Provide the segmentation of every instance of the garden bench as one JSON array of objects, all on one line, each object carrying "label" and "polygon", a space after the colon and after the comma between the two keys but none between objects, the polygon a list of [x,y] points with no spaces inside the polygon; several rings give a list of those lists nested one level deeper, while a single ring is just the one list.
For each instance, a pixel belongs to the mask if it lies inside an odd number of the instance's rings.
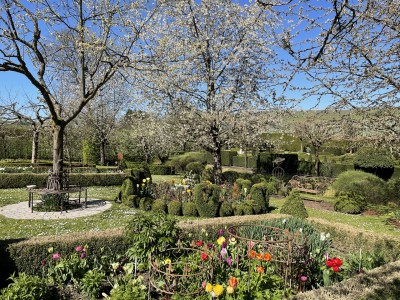
[{"label": "garden bench", "polygon": [[[60,195],[67,194],[68,200],[69,202],[69,194],[72,193],[78,193],[78,199],[76,200],[71,200],[80,203],[81,199],[81,193],[84,192],[84,206],[86,209],[87,205],[87,187],[73,186],[60,190],[53,190],[45,188],[40,189],[33,185],[29,185],[28,187],[27,185],[28,193],[28,207],[31,207],[31,212],[33,212],[33,206],[34,194],[41,195],[39,196],[48,195]],[[63,205],[63,201],[61,201],[60,207],[62,212],[64,209]]]}]

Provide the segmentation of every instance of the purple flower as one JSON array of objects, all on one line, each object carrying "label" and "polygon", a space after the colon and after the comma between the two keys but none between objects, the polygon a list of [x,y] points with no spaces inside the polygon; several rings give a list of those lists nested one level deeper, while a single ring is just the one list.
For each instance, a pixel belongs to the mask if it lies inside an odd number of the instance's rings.
[{"label": "purple flower", "polygon": [[80,257],[82,259],[86,258],[86,253],[82,253]]},{"label": "purple flower", "polygon": [[304,275],[300,277],[300,279],[302,282],[306,282],[308,278],[306,277],[308,276],[304,276]]},{"label": "purple flower", "polygon": [[227,264],[230,266],[232,266],[232,261],[230,257],[228,256],[226,259]]},{"label": "purple flower", "polygon": [[223,242],[221,246],[223,247],[221,248],[226,248],[227,246],[227,242],[225,242],[227,241]]},{"label": "purple flower", "polygon": [[227,249],[226,248],[222,248],[221,251],[221,255],[223,259],[227,254]]},{"label": "purple flower", "polygon": [[47,262],[46,259],[44,259],[41,261],[41,265],[44,266],[45,266]]},{"label": "purple flower", "polygon": [[212,243],[208,243],[207,245],[208,249],[209,249],[213,248],[213,244]]},{"label": "purple flower", "polygon": [[222,236],[224,232],[223,229],[220,229],[219,232],[219,236]]},{"label": "purple flower", "polygon": [[81,252],[83,248],[81,247],[83,246],[76,246],[75,249],[76,252]]}]

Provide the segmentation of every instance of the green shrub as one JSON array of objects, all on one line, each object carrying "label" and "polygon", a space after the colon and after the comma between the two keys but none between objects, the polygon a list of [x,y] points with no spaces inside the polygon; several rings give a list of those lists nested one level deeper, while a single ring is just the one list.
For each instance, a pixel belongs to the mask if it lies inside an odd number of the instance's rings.
[{"label": "green shrub", "polygon": [[364,202],[364,200],[358,196],[354,197],[348,196],[340,196],[338,200],[335,202],[334,207],[335,211],[342,212],[340,213],[354,214],[358,214],[362,212],[364,210],[365,206],[363,202]]},{"label": "green shrub", "polygon": [[207,162],[207,153],[203,152],[187,152],[185,154],[173,157],[168,164],[175,168],[175,172],[184,172],[186,168],[187,164],[191,163],[192,162],[199,162],[205,165]]},{"label": "green shrub", "polygon": [[313,170],[313,164],[310,162],[303,159],[298,162],[298,165],[296,173],[299,175],[307,175],[312,174]]},{"label": "green shrub", "polygon": [[251,180],[247,179],[239,178],[235,181],[240,191],[244,191],[242,190],[247,189],[247,192],[250,192],[251,184],[252,186]]},{"label": "green shrub", "polygon": [[173,167],[166,165],[150,165],[150,170],[151,174],[156,175],[174,175],[174,172]]},{"label": "green shrub", "polygon": [[387,181],[386,184],[386,191],[388,200],[399,204],[400,202],[400,177],[397,177],[393,178],[393,177]]},{"label": "green shrub", "polygon": [[140,198],[139,206],[139,210],[140,209],[144,211],[150,211],[152,208],[153,203],[154,199],[150,197],[142,197],[144,198]]},{"label": "green shrub", "polygon": [[150,179],[150,183],[152,182],[151,173],[148,164],[143,163],[134,168],[131,169],[131,176],[140,183],[144,182],[142,181],[148,178]]},{"label": "green shrub", "polygon": [[300,197],[300,195],[298,191],[292,191],[287,198],[284,203],[279,213],[291,215],[298,218],[307,218],[308,216],[303,200]]},{"label": "green shrub", "polygon": [[279,165],[284,169],[286,174],[296,174],[298,170],[298,154],[282,154],[266,152],[262,152],[258,154],[257,163],[257,172],[264,174],[271,174],[274,167],[273,161],[277,158],[282,158],[286,159]]},{"label": "green shrub", "polygon": [[267,212],[269,205],[269,187],[267,183],[263,182],[262,183],[258,183],[253,185],[250,190],[250,198],[253,202],[253,209],[255,214],[261,214]]},{"label": "green shrub", "polygon": [[222,173],[222,181],[227,183],[232,184],[240,177],[240,174],[238,172],[234,171],[226,171]]},{"label": "green shrub", "polygon": [[205,168],[205,165],[199,162],[191,162],[187,164],[185,168],[187,172],[190,172],[199,176],[201,175]]},{"label": "green shrub", "polygon": [[[202,181],[207,181],[214,182],[213,168],[207,167],[206,167],[203,172],[201,176]],[[223,172],[222,174],[224,174]]]},{"label": "green shrub", "polygon": [[254,201],[250,200],[249,200],[245,202],[244,202],[240,205],[242,205],[243,214],[246,215],[253,215],[254,213],[253,204],[254,206]]},{"label": "green shrub", "polygon": [[367,204],[381,204],[387,202],[387,197],[385,187],[385,181],[378,177],[372,174],[360,171],[346,171],[338,176],[334,183],[332,184],[332,188],[336,196],[343,195],[348,195],[348,194],[360,196],[360,197],[364,198]]},{"label": "green shrub", "polygon": [[126,202],[124,203],[123,204],[129,207],[139,208],[140,202],[140,198],[141,200],[140,196],[136,195],[129,195]]},{"label": "green shrub", "polygon": [[100,297],[104,281],[105,281],[106,277],[104,273],[99,271],[100,270],[92,269],[94,270],[89,270],[84,276],[82,279],[81,284],[81,289],[84,294],[92,299],[96,299]]},{"label": "green shrub", "polygon": [[232,216],[234,213],[233,209],[231,204],[225,201],[221,204],[219,212],[219,216],[222,217]]},{"label": "green shrub", "polygon": [[[233,166],[242,167],[246,167],[246,157],[244,156],[235,156],[232,158],[233,164]],[[253,168],[253,169],[257,168],[257,157],[249,156],[247,156],[247,168]]]},{"label": "green shrub", "polygon": [[152,206],[152,211],[157,212],[157,211],[161,211],[165,213],[167,212],[167,205],[164,199],[155,199]]},{"label": "green shrub", "polygon": [[168,214],[175,216],[181,216],[182,214],[182,202],[179,200],[172,200],[172,201],[168,203]]},{"label": "green shrub", "polygon": [[138,180],[132,176],[127,176],[124,180],[121,187],[121,197],[122,203],[128,206],[132,206],[134,204],[130,201],[129,196],[138,194],[138,189],[137,185],[140,184]]},{"label": "green shrub", "polygon": [[216,217],[218,212],[219,204],[220,189],[217,185],[205,183],[199,183],[194,188],[194,200],[198,212],[200,217],[210,217],[208,218]]},{"label": "green shrub", "polygon": [[244,204],[239,202],[240,203],[234,203],[232,206],[233,211],[235,216],[239,216],[244,215]]},{"label": "green shrub", "polygon": [[110,293],[110,300],[146,300],[148,295],[146,287],[143,283],[143,277],[140,276],[136,279],[133,278],[133,275],[129,274],[129,278],[125,280],[126,282],[119,284],[112,289]]},{"label": "green shrub", "polygon": [[13,282],[6,288],[1,290],[0,299],[9,300],[26,300],[39,299],[43,300],[48,299],[52,299],[50,292],[47,286],[46,279],[38,276],[27,275],[24,273],[20,273],[18,277],[12,276],[10,278]]},{"label": "green shrub", "polygon": [[196,204],[194,202],[190,202],[190,201],[188,202],[184,202],[182,205],[182,212],[183,216],[190,216],[194,217],[198,216],[197,207],[196,209]]},{"label": "green shrub", "polygon": [[102,256],[107,256],[112,258],[118,255],[123,255],[129,247],[125,241],[122,231],[117,229],[98,232],[81,232],[72,234],[55,236],[41,237],[31,239],[8,245],[8,252],[17,269],[18,273],[25,273],[29,275],[41,275],[42,261],[48,258],[48,250],[51,246],[65,257],[75,253],[75,247],[78,245],[89,245],[90,254],[95,257],[100,261]]},{"label": "green shrub", "polygon": [[126,227],[125,232],[126,240],[131,246],[127,252],[128,257],[133,261],[137,259],[146,266],[148,261],[148,257],[150,253],[153,255],[158,255],[159,253],[175,246],[179,236],[179,231],[176,223],[176,219],[162,212],[159,212],[154,214],[147,214],[141,213],[135,214]]},{"label": "green shrub", "polygon": [[360,149],[356,154],[354,158],[354,168],[357,170],[361,170],[375,175],[387,181],[393,175],[394,169],[394,161],[390,153],[384,150],[368,148]]}]

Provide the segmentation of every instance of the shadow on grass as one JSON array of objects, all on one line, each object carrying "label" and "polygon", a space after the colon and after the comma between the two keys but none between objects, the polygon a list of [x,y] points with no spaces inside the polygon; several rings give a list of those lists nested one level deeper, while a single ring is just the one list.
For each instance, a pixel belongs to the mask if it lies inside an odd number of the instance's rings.
[{"label": "shadow on grass", "polygon": [[12,259],[8,250],[9,245],[12,244],[17,243],[24,240],[25,239],[9,239],[7,240],[0,240],[0,258],[1,256],[0,265],[0,289],[8,286],[8,284],[12,282],[8,279],[13,273],[17,273],[17,269],[15,263]]}]

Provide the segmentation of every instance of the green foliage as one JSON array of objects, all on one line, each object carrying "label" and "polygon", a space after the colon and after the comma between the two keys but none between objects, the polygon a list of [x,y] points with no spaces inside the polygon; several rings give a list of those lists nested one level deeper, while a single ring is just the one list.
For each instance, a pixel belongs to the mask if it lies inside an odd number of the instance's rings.
[{"label": "green foliage", "polygon": [[182,214],[182,202],[179,200],[172,200],[172,201],[168,203],[168,214],[175,216],[181,216]]},{"label": "green foliage", "polygon": [[[246,167],[246,157],[244,156],[234,156],[232,159],[233,166],[242,167]],[[255,169],[257,166],[257,157],[249,156],[247,156],[247,168],[251,168]]]},{"label": "green foliage", "polygon": [[126,252],[128,246],[121,231],[110,230],[98,232],[94,231],[91,232],[57,236],[38,238],[8,245],[8,250],[9,254],[17,269],[18,273],[25,273],[29,275],[40,275],[42,270],[42,260],[49,258],[47,257],[49,246],[55,249],[65,257],[74,254],[76,245],[84,245],[88,244],[90,249],[90,254],[93,259],[101,260],[101,256],[106,256],[113,257],[117,254],[122,254]]},{"label": "green foliage", "polygon": [[205,183],[199,183],[194,188],[194,200],[198,212],[200,217],[206,217],[211,218],[217,216],[219,205],[219,201],[220,193],[221,189],[217,185]]},{"label": "green foliage", "polygon": [[300,175],[308,175],[313,173],[313,167],[314,167],[312,162],[307,161],[303,160],[300,160],[298,163],[297,174]]},{"label": "green foliage", "polygon": [[261,214],[267,212],[269,205],[269,187],[267,183],[265,182],[261,182],[263,183],[258,183],[253,185],[250,190],[250,198],[253,202],[253,209],[255,214]]},{"label": "green foliage", "polygon": [[5,300],[39,300],[52,299],[48,288],[45,279],[37,276],[31,276],[21,272],[17,278],[13,274],[10,278],[13,282],[6,288],[1,290],[0,299]]},{"label": "green foliage", "polygon": [[298,218],[307,218],[308,216],[303,200],[302,200],[298,191],[292,191],[287,198],[284,203],[279,213],[291,215]]},{"label": "green foliage", "polygon": [[244,215],[244,204],[240,202],[236,203],[235,202],[232,206],[233,211],[235,216],[239,216]]},{"label": "green foliage", "polygon": [[136,195],[130,195],[127,197],[127,201],[123,202],[123,204],[129,207],[139,208],[140,202],[140,196]]},{"label": "green foliage", "polygon": [[222,174],[222,181],[227,183],[229,184],[233,184],[238,178],[249,179],[252,177],[252,174],[248,173],[242,173],[234,171],[224,171]]},{"label": "green foliage", "polygon": [[87,165],[92,164],[96,164],[97,160],[97,155],[96,150],[93,143],[91,141],[87,140],[83,140],[82,143],[82,160],[83,164]]},{"label": "green foliage", "polygon": [[158,165],[154,164],[149,166],[151,174],[156,175],[173,175],[175,174],[173,169],[171,166],[165,165]]},{"label": "green foliage", "polygon": [[178,239],[179,231],[175,219],[161,212],[154,214],[147,214],[139,213],[135,215],[126,227],[125,231],[125,235],[130,247],[127,252],[128,257],[133,261],[136,257],[141,262],[147,262],[147,259],[150,254],[156,255],[168,248],[174,247]]},{"label": "green foliage", "polygon": [[148,211],[152,210],[152,207],[154,199],[150,197],[142,197],[144,198],[140,198],[139,206],[139,210],[140,209],[144,211]]},{"label": "green foliage", "polygon": [[221,162],[223,166],[232,166],[233,164],[233,157],[236,156],[237,156],[237,151],[229,150],[223,150],[225,151],[221,151]]},{"label": "green foliage", "polygon": [[189,216],[194,217],[198,216],[197,208],[195,203],[190,201],[187,201],[182,204],[182,212],[183,216]]},{"label": "green foliage", "polygon": [[254,208],[253,210],[254,205],[254,201],[250,200],[248,200],[246,201],[241,203],[244,216],[245,215],[253,215],[254,213]]},{"label": "green foliage", "polygon": [[249,193],[252,184],[251,180],[247,179],[239,178],[235,181],[240,191],[243,191],[245,188]]},{"label": "green foliage", "polygon": [[335,211],[342,212],[340,213],[354,214],[358,214],[362,212],[365,208],[365,201],[361,197],[356,195],[350,196],[351,195],[347,195],[345,196],[340,196],[338,200],[335,203],[334,207]]},{"label": "green foliage", "polygon": [[152,182],[151,173],[148,164],[144,163],[136,165],[136,167],[131,169],[131,176],[140,183],[142,183],[145,179],[149,178],[150,183]]},{"label": "green foliage", "polygon": [[334,190],[336,196],[343,195],[349,195],[347,194],[358,196],[364,198],[367,204],[381,204],[387,202],[387,197],[385,187],[385,181],[378,177],[372,174],[360,171],[348,171],[340,174],[332,185],[332,189]]},{"label": "green foliage", "polygon": [[94,270],[89,270],[84,276],[82,279],[81,284],[81,289],[85,295],[93,299],[96,299],[100,297],[103,284],[106,278],[105,274],[104,273],[99,271],[100,270],[92,269]]},{"label": "green foliage", "polygon": [[155,199],[152,206],[152,211],[156,212],[161,211],[165,213],[167,212],[167,205],[164,199]]},{"label": "green foliage", "polygon": [[133,205],[133,200],[128,197],[132,195],[137,195],[138,191],[138,187],[136,186],[140,183],[137,179],[132,176],[127,176],[124,180],[121,187],[121,195],[122,203],[127,206],[132,207]]},{"label": "green foliage", "polygon": [[231,204],[225,201],[221,204],[219,212],[219,216],[222,217],[232,216],[234,213],[233,209]]},{"label": "green foliage", "polygon": [[173,166],[175,170],[175,172],[184,172],[186,169],[186,167],[189,163],[194,162],[199,162],[205,165],[207,161],[207,153],[203,152],[187,152],[185,154],[173,157],[169,163],[169,165]]},{"label": "green foliage", "polygon": [[368,148],[364,148],[357,152],[354,158],[354,168],[357,170],[361,170],[366,172],[371,173],[387,181],[392,175],[394,171],[394,161],[392,157],[388,152],[384,150]]},{"label": "green foliage", "polygon": [[119,284],[112,289],[110,293],[110,297],[105,299],[112,300],[147,300],[147,291],[146,287],[143,283],[143,279],[140,275],[137,279],[134,279],[132,275],[126,275],[127,279],[122,283]]},{"label": "green foliage", "polygon": [[187,172],[190,172],[199,176],[201,175],[205,168],[205,165],[201,163],[196,161],[197,162],[191,162],[187,164],[185,168]]},{"label": "green foliage", "polygon": [[386,190],[387,196],[389,201],[396,202],[394,203],[400,204],[400,177],[393,177],[387,181],[386,184]]}]

